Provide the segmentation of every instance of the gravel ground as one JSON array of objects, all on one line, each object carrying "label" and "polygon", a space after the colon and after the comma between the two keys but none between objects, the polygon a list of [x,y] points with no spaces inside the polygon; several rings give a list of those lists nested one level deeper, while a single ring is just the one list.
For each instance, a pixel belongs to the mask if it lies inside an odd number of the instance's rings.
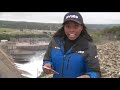
[{"label": "gravel ground", "polygon": [[100,61],[100,68],[101,70],[102,78],[120,78],[120,41],[107,41],[106,43],[101,45],[97,45],[98,52],[98,56]]}]

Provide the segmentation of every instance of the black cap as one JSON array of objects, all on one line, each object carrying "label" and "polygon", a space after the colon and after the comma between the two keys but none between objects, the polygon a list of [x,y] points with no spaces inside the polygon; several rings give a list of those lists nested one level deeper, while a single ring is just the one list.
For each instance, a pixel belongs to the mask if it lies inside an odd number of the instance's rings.
[{"label": "black cap", "polygon": [[66,21],[70,21],[70,20],[75,22],[79,24],[83,24],[83,19],[80,13],[78,12],[71,12],[67,13],[64,17],[63,25]]}]

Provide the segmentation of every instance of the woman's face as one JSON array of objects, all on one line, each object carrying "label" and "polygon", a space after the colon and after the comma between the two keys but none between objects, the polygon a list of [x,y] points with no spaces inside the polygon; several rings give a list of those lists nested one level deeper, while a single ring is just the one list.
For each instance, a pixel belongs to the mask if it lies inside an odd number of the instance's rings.
[{"label": "woman's face", "polygon": [[66,35],[68,38],[68,39],[73,40],[77,39],[81,32],[83,28],[84,27],[79,24],[73,21],[67,21],[64,26],[64,30]]}]

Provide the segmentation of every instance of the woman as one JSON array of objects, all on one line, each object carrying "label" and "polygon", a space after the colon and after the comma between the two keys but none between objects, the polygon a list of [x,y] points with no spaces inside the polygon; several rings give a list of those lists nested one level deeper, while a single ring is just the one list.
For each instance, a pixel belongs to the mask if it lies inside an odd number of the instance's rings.
[{"label": "woman", "polygon": [[[99,61],[97,55],[97,50],[95,45],[94,44],[92,39],[88,33],[87,34],[86,28],[84,24],[82,16],[77,12],[69,12],[64,16],[63,27],[56,32],[53,36],[49,45],[48,48],[47,52],[45,54],[43,61],[43,66],[47,67],[50,69],[44,68],[43,67],[43,71],[47,74],[53,74],[53,78],[100,78],[100,70]],[[56,71],[56,72],[53,72],[52,69]],[[57,71],[59,73],[56,73]]]}]

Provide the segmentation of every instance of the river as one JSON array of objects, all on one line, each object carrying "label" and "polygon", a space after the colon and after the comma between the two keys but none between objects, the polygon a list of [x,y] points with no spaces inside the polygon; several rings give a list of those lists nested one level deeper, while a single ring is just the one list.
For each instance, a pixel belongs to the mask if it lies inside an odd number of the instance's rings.
[{"label": "river", "polygon": [[30,78],[37,78],[39,75],[40,77],[40,75],[42,71],[42,66],[43,60],[42,62],[43,58],[44,54],[45,54],[45,50],[41,50],[41,51],[36,52],[36,54],[30,59],[28,63],[21,64],[19,63],[15,63],[15,65],[16,65],[18,69],[23,70],[29,73],[28,74],[24,73],[26,74],[21,74],[24,76]]}]

